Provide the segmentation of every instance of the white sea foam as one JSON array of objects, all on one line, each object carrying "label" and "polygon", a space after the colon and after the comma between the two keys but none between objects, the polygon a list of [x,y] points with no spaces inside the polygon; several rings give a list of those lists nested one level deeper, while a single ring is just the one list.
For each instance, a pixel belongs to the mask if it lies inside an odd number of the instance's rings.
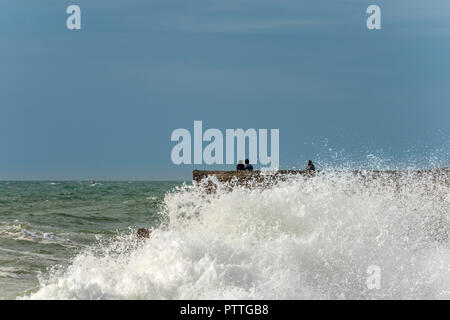
[{"label": "white sea foam", "polygon": [[[108,243],[102,243],[76,256],[68,268],[57,268],[41,279],[40,289],[27,298],[38,299],[281,299],[371,299],[375,298],[420,299],[450,299],[450,270],[449,229],[450,199],[448,182],[435,181],[431,178],[411,176],[394,181],[387,179],[368,180],[341,173],[320,175],[312,179],[295,178],[264,190],[247,190],[236,187],[231,193],[219,189],[216,194],[206,194],[201,187],[184,186],[175,192],[166,195],[161,213],[165,223],[151,233],[151,238],[141,243],[133,234],[117,237]],[[368,289],[367,284],[367,268],[372,265],[379,266],[381,271],[380,289]]]},{"label": "white sea foam", "polygon": [[46,232],[38,230],[37,227],[25,222],[21,222],[16,220],[12,223],[8,223],[0,225],[0,238],[17,240],[34,242],[43,243],[57,243],[63,245],[80,245],[68,239],[58,236],[50,232]]}]

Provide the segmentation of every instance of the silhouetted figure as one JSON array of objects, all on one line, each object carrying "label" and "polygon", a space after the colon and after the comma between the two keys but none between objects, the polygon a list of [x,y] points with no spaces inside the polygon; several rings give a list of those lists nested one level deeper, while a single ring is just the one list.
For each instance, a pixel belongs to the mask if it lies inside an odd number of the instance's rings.
[{"label": "silhouetted figure", "polygon": [[249,170],[249,171],[253,170],[253,166],[249,163],[249,159],[246,159],[245,162],[244,170]]},{"label": "silhouetted figure", "polygon": [[237,168],[237,172],[238,171],[244,170],[245,167],[242,160],[239,160],[238,164],[236,170]]},{"label": "silhouetted figure", "polygon": [[311,171],[315,171],[315,167],[311,160],[309,160],[307,166],[306,170]]}]

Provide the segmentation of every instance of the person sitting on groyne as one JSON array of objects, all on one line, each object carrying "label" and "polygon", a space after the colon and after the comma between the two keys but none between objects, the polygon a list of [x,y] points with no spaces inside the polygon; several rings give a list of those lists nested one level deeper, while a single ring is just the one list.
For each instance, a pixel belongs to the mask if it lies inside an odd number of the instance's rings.
[{"label": "person sitting on groyne", "polygon": [[249,159],[246,159],[245,162],[244,170],[249,170],[249,171],[253,170],[253,166],[249,163]]},{"label": "person sitting on groyne", "polygon": [[315,166],[311,160],[309,160],[307,166],[306,170],[309,171],[315,171]]},{"label": "person sitting on groyne", "polygon": [[236,168],[237,172],[238,171],[244,170],[245,167],[242,160],[239,160],[238,164]]}]

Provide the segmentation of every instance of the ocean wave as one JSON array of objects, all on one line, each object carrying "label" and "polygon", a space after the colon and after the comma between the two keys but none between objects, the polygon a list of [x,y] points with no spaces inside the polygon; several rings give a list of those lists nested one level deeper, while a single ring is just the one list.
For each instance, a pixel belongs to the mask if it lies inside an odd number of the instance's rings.
[{"label": "ocean wave", "polygon": [[18,240],[35,242],[40,243],[58,244],[74,246],[79,245],[71,240],[62,236],[58,236],[51,232],[39,230],[39,228],[33,225],[28,223],[16,220],[10,223],[5,223],[0,226],[0,238],[14,240]]},{"label": "ocean wave", "polygon": [[[107,242],[103,241],[76,256],[68,267],[56,267],[48,274],[40,278],[40,288],[34,293],[21,298],[42,299],[450,299],[450,220],[450,192],[448,183],[428,177],[411,174],[395,179],[367,179],[342,172],[323,174],[308,178],[295,177],[264,188],[248,189],[236,186],[230,191],[228,186],[219,183],[215,193],[208,193],[205,185],[183,186],[165,196],[163,208],[160,213],[163,223],[160,228],[154,229],[149,239],[141,241],[132,233],[115,237]],[[372,266],[379,268],[380,286],[375,289],[368,286],[369,271]]]}]

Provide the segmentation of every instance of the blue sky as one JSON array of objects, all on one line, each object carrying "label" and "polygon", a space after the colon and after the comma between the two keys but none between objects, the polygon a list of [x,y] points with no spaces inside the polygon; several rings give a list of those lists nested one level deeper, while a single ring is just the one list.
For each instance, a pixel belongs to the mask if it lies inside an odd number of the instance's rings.
[{"label": "blue sky", "polygon": [[[303,167],[309,158],[324,166],[337,166],[350,162],[352,166],[380,164],[387,167],[449,165],[450,148],[450,2],[445,0],[341,1],[194,0],[190,1],[170,0],[84,1],[2,0],[0,6],[0,179],[190,179],[192,169],[208,166],[172,165],[170,157],[172,131],[177,128],[193,129],[193,120],[202,120],[205,128],[278,128],[280,132],[280,168]],[[80,5],[82,12],[82,30],[70,31],[66,29],[66,7],[72,4]],[[366,28],[366,8],[372,4],[380,5],[382,12],[382,30],[370,31]],[[234,169],[227,166],[214,166],[214,169]]]}]

